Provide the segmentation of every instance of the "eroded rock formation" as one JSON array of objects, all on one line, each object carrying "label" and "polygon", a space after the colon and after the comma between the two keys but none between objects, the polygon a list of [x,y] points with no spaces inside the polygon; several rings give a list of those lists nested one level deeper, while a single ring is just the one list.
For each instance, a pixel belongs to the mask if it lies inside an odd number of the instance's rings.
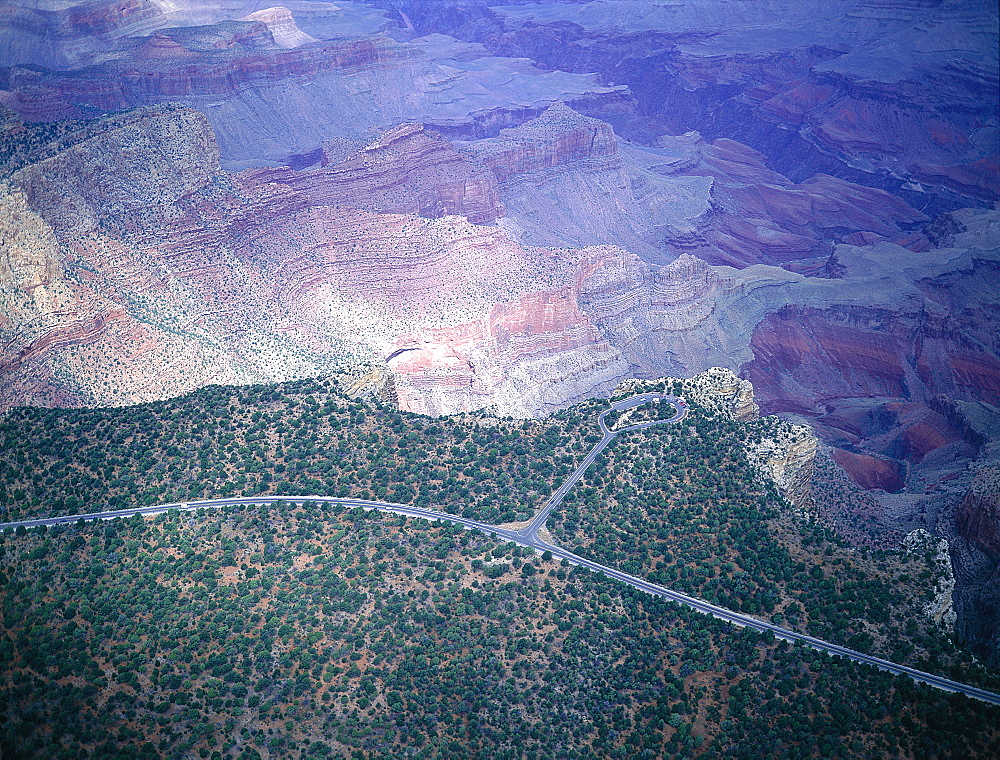
[{"label": "eroded rock formation", "polygon": [[[951,535],[952,506],[965,536],[954,541],[958,630],[975,642],[989,640],[990,512],[965,492],[965,468],[1000,438],[1000,238],[997,82],[996,6],[969,0],[847,3],[699,2],[503,3],[469,0],[454,14],[441,4],[400,0],[388,12],[372,5],[305,3],[267,9],[243,3],[11,0],[0,18],[0,404],[116,404],[159,398],[212,382],[257,382],[375,367],[376,385],[408,409],[438,413],[487,409],[530,417],[613,388],[624,379],[690,375],[723,366],[752,382],[762,411],[806,417],[840,468],[865,488],[893,540],[919,526]],[[783,433],[752,456],[801,503],[810,444]]]},{"label": "eroded rock formation", "polygon": [[955,579],[949,554],[949,543],[947,539],[934,537],[924,529],[917,529],[905,535],[902,544],[905,551],[912,554],[923,554],[930,557],[932,565],[936,571],[933,599],[926,604],[923,611],[929,617],[948,631],[953,631],[956,618],[953,599]]},{"label": "eroded rock formation", "polygon": [[[761,419],[751,383],[725,368],[713,367],[682,381],[683,395],[711,412],[751,424],[746,453],[749,462],[764,478],[772,482],[796,509],[809,511],[812,507],[810,492],[818,441],[809,426],[795,424],[776,418]],[[626,381],[616,392],[630,387]]]},{"label": "eroded rock formation", "polygon": [[951,556],[957,580],[955,603],[957,616],[955,630],[985,661],[993,665],[1000,664],[1000,537],[1000,466],[996,458],[998,453],[994,445],[991,458],[975,469],[972,482],[958,507],[954,522],[956,538],[952,543]]},{"label": "eroded rock formation", "polygon": [[[168,395],[211,382],[252,382],[326,372],[357,361],[381,362],[391,357],[397,370],[399,399],[406,407],[439,413],[491,407],[529,416],[599,392],[628,368],[576,306],[574,285],[582,262],[624,254],[620,251],[528,251],[498,228],[475,225],[455,215],[435,219],[316,204],[289,186],[261,181],[260,174],[233,176],[220,171],[210,128],[197,112],[172,107],[132,112],[90,125],[13,174],[5,201],[11,212],[3,297],[13,306],[5,330],[4,403],[119,403]],[[375,149],[394,145],[391,133]]]},{"label": "eroded rock formation", "polygon": [[494,174],[483,166],[468,159],[445,141],[429,133],[421,124],[403,124],[389,131],[347,158],[332,165],[306,171],[286,169],[265,169],[246,173],[245,180],[253,182],[277,182],[293,188],[313,205],[343,206],[385,213],[412,213],[427,217],[460,215],[477,224],[490,224],[503,214]]}]

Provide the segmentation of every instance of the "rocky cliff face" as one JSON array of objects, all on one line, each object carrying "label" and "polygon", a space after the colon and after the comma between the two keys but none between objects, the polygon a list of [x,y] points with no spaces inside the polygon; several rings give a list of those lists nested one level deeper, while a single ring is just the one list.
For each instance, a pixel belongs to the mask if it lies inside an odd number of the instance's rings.
[{"label": "rocky cliff face", "polygon": [[750,382],[739,377],[730,370],[718,367],[712,367],[696,375],[684,384],[685,394],[710,411],[740,421],[759,420],[759,408],[755,401],[753,387]]},{"label": "rocky cliff face", "polygon": [[[390,362],[396,372],[399,402],[406,408],[439,413],[491,407],[530,416],[601,391],[628,369],[578,307],[573,286],[582,264],[621,251],[528,251],[495,227],[478,226],[454,215],[434,219],[317,204],[286,184],[265,182],[260,172],[235,176],[222,173],[205,119],[188,109],[162,108],[111,117],[41,151],[42,158],[19,169],[10,178],[4,298],[11,306],[4,336],[4,403],[112,403],[158,397],[212,382],[254,382],[333,371],[354,362]],[[400,138],[400,130],[372,143],[373,151],[392,150]],[[435,143],[421,132],[418,139],[433,143],[420,177],[433,173]]]},{"label": "rocky cliff face", "polygon": [[[601,72],[612,81],[628,84],[638,106],[610,118],[623,135],[648,145],[661,133],[680,134],[695,127],[711,137],[730,137],[765,152],[781,172],[799,181],[819,172],[919,196],[932,188],[976,198],[996,199],[995,141],[969,138],[985,123],[995,124],[997,9],[971,0],[909,5],[874,3],[839,5],[817,2],[796,4],[711,2],[694,5],[649,3],[490,5],[492,24],[456,25],[452,34],[481,41],[500,54],[529,56],[549,67]],[[414,2],[403,5],[417,24],[429,13]],[[437,29],[449,29],[447,18],[434,18]]]},{"label": "rocky cliff face", "polygon": [[811,486],[818,440],[809,427],[798,425],[787,425],[775,430],[747,448],[748,460],[760,471],[766,474],[778,487],[795,508],[805,511],[812,510]]},{"label": "rocky cliff face", "polygon": [[268,28],[272,40],[275,45],[282,48],[289,49],[318,41],[315,38],[303,32],[298,26],[290,10],[281,6],[277,6],[257,11],[248,15],[242,20],[263,23]]},{"label": "rocky cliff face", "polygon": [[758,407],[754,399],[754,389],[751,383],[735,375],[732,371],[716,367],[696,375],[684,383],[684,392],[706,408],[744,422],[756,421],[746,452],[749,461],[762,475],[774,483],[794,507],[803,510],[812,508],[810,490],[818,441],[808,426],[796,425],[774,418],[761,420]]},{"label": "rocky cliff face", "polygon": [[[964,490],[964,469],[1000,436],[1000,276],[997,144],[996,5],[976,2],[633,2],[504,4],[470,0],[456,14],[421,0],[393,2],[392,14],[369,5],[307,3],[265,10],[243,3],[11,0],[0,12],[0,404],[127,404],[177,393],[211,382],[261,382],[374,365],[404,408],[437,413],[485,408],[532,417],[638,377],[689,376],[723,366],[752,382],[762,411],[806,417],[840,468],[865,488],[893,537],[958,516],[968,537],[952,543],[960,626],[990,625],[988,582],[991,518],[976,496],[951,515]],[[789,434],[757,451],[758,463],[800,500],[809,444]]]},{"label": "rocky cliff face", "polygon": [[563,103],[557,103],[544,111],[539,117],[519,126],[501,130],[499,136],[460,144],[462,148],[491,170],[499,182],[504,182],[515,176],[559,166],[575,161],[612,155],[618,151],[617,141],[610,125],[602,121],[584,116]]},{"label": "rocky cliff face", "polygon": [[483,166],[468,159],[446,142],[417,124],[404,124],[389,131],[344,160],[314,170],[266,169],[246,174],[247,181],[281,183],[292,188],[314,205],[343,206],[385,213],[411,213],[434,218],[449,215],[460,215],[477,224],[490,224],[503,214],[494,174]]},{"label": "rocky cliff face", "polygon": [[529,294],[515,303],[498,305],[484,318],[464,325],[400,336],[388,362],[396,377],[402,407],[432,414],[488,408],[499,414],[527,417],[547,413],[572,402],[607,393],[629,369],[621,354],[605,341],[579,308],[572,287],[566,287]]},{"label": "rocky cliff face", "polygon": [[[227,8],[180,1],[172,12],[159,15],[134,37],[92,38],[95,49],[90,65],[69,71],[60,70],[61,60],[43,45],[32,49],[32,57],[44,60],[46,69],[13,64],[0,71],[0,102],[32,122],[84,117],[124,108],[172,102],[196,107],[207,116],[218,137],[223,165],[230,169],[286,164],[291,157],[317,151],[324,140],[345,138],[367,140],[403,122],[423,123],[454,136],[481,136],[534,117],[559,100],[594,104],[617,97],[625,88],[600,85],[594,76],[539,70],[523,62],[490,57],[484,49],[437,35],[397,42],[379,28],[392,25],[380,13],[330,5],[304,14],[318,36],[315,41],[281,10],[270,9],[243,19],[224,20]],[[0,18],[0,39],[6,30],[5,20],[16,28],[19,22]],[[182,26],[189,19],[200,25]]]},{"label": "rocky cliff face", "polygon": [[958,636],[970,645],[985,662],[994,665],[1000,664],[1000,538],[1000,466],[996,458],[998,453],[995,444],[990,451],[992,455],[987,461],[975,468],[972,481],[956,512],[954,519],[955,538],[952,542],[951,555],[956,577],[955,607],[957,615],[955,629]]},{"label": "rocky cliff face", "polygon": [[[684,397],[700,405],[711,413],[748,423],[749,436],[746,451],[749,462],[764,479],[773,483],[797,510],[810,510],[812,506],[810,492],[818,441],[808,426],[792,424],[777,418],[760,418],[752,384],[726,368],[712,367],[689,378],[680,381]],[[615,396],[648,391],[649,381],[632,380],[623,381],[614,391]],[[671,378],[661,378],[654,383],[672,382]],[[626,423],[624,418],[617,424],[622,425]]]}]

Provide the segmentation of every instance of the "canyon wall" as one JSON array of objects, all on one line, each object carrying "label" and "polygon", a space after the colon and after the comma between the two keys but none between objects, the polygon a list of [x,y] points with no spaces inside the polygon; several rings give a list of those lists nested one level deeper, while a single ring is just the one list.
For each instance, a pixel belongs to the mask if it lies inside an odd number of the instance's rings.
[{"label": "canyon wall", "polygon": [[411,213],[427,217],[460,215],[477,224],[490,224],[504,213],[494,173],[477,162],[470,161],[450,144],[430,132],[419,124],[403,124],[389,131],[345,159],[320,168],[303,171],[281,168],[256,170],[245,175],[247,181],[286,184],[314,205],[342,206],[386,213]]},{"label": "canyon wall", "polygon": [[1000,462],[1000,451],[994,450],[992,459],[975,468],[973,479],[957,509],[954,518],[955,537],[952,541],[951,555],[958,586],[955,595],[955,606],[957,614],[956,631],[959,637],[971,646],[983,660],[992,665],[1000,665]]}]

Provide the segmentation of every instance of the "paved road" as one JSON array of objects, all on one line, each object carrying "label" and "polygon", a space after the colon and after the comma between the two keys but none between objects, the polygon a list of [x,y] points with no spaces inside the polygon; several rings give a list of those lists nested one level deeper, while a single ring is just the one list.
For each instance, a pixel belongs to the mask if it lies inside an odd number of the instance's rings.
[{"label": "paved road", "polygon": [[[597,457],[614,439],[621,432],[636,430],[663,424],[675,424],[683,420],[687,414],[686,403],[674,396],[648,392],[612,403],[612,408],[601,413],[598,418],[598,424],[603,437],[591,450],[576,469],[564,482],[536,514],[527,526],[516,533],[520,538],[538,542],[538,532],[545,523],[552,510],[560,504],[571,489],[581,478]],[[671,418],[663,420],[652,420],[625,427],[618,430],[611,430],[607,427],[605,419],[612,411],[624,411],[647,403],[666,403],[674,407],[675,413]]]},{"label": "paved road", "polygon": [[[52,526],[81,520],[111,519],[141,515],[156,515],[175,509],[183,511],[231,506],[250,506],[282,502],[301,503],[307,501],[367,509],[453,523],[542,551],[550,551],[553,556],[600,573],[648,593],[669,599],[733,624],[770,632],[778,638],[803,644],[824,652],[876,667],[888,672],[909,676],[914,680],[946,691],[960,693],[972,698],[1000,706],[1000,695],[986,690],[875,657],[754,618],[687,595],[598,563],[541,540],[537,533],[551,509],[562,501],[571,486],[577,482],[599,453],[621,432],[663,424],[677,423],[687,414],[686,406],[677,400],[669,402],[675,407],[675,415],[668,420],[648,421],[613,431],[606,428],[605,417],[611,410],[604,411],[599,418],[602,437],[578,468],[546,503],[527,527],[516,531],[447,513],[395,503],[322,496],[241,497],[173,503],[130,509],[47,518],[0,524],[0,528]],[[646,398],[629,406],[612,406],[620,411],[652,400]],[[627,404],[640,397],[632,397],[616,403]]]}]

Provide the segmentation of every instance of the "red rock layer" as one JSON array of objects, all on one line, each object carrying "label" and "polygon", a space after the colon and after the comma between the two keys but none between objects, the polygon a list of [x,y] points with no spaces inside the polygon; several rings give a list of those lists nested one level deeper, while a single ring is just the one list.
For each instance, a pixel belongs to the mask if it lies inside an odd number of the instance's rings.
[{"label": "red rock layer", "polygon": [[500,183],[518,175],[549,168],[577,160],[612,155],[617,151],[616,139],[610,124],[583,116],[563,103],[556,103],[538,117],[518,127],[501,130],[499,137],[466,144],[465,148],[493,172]]},{"label": "red rock layer", "polygon": [[608,391],[626,367],[619,353],[610,346],[580,309],[572,286],[532,293],[511,304],[496,304],[485,318],[447,328],[428,330],[399,337],[387,361],[395,376],[401,407],[424,413],[440,413],[445,408],[468,410],[489,406],[528,414],[532,408],[555,408],[571,400],[584,398],[598,390],[604,382]]},{"label": "red rock layer", "polygon": [[956,528],[961,536],[995,559],[1000,558],[1000,465],[993,464],[979,468],[975,474],[973,482],[958,508],[955,516]]},{"label": "red rock layer", "polygon": [[793,183],[769,168],[763,155],[733,140],[719,139],[701,149],[701,164],[683,171],[686,175],[713,176],[713,212],[697,222],[700,241],[673,240],[668,234],[668,241],[712,263],[741,267],[756,263],[776,263],[782,265],[804,259],[827,257],[832,251],[830,240],[861,231],[867,235],[896,236],[905,226],[928,218],[888,192],[858,185],[820,173],[801,183]]},{"label": "red rock layer", "polygon": [[100,35],[114,32],[127,24],[140,20],[152,19],[162,14],[160,7],[150,0],[105,0],[104,2],[90,3],[72,7],[65,12],[63,34],[84,35]]},{"label": "red rock layer", "polygon": [[[68,74],[12,70],[8,78],[8,106],[25,118],[40,119],[43,104],[50,103],[55,111],[47,120],[58,118],[68,110],[80,107],[112,111],[139,105],[199,96],[220,96],[285,78],[311,76],[330,71],[389,66],[410,53],[386,38],[325,42],[293,49],[265,50],[241,47],[239,39],[217,51],[192,50],[183,45],[183,41],[160,33],[143,43],[145,48],[127,62],[111,62]],[[270,33],[264,23],[247,24],[269,37]]]},{"label": "red rock layer", "polygon": [[475,164],[448,143],[429,133],[419,124],[404,124],[388,132],[350,158],[332,166],[306,171],[283,169],[266,169],[243,173],[246,182],[272,182],[287,185],[314,205],[342,206],[385,213],[412,213],[431,218],[458,214],[477,224],[490,224],[503,213],[493,173]]},{"label": "red rock layer", "polygon": [[862,307],[837,306],[826,310],[791,306],[768,316],[755,328],[752,343],[755,359],[746,369],[764,404],[789,411],[809,411],[815,409],[816,399],[860,396],[925,399],[940,393],[992,403],[1000,403],[1000,361],[988,352],[973,353],[964,346],[965,339],[927,313],[914,314]]},{"label": "red rock layer", "polygon": [[[957,421],[936,409],[935,393],[995,404],[1000,398],[1000,362],[988,352],[970,353],[967,335],[948,331],[925,313],[919,315],[860,307],[841,306],[824,309],[789,307],[768,315],[755,329],[750,343],[755,358],[745,369],[745,376],[753,383],[764,412],[791,412],[809,415],[828,439],[845,441],[901,462],[919,463],[932,453],[947,448],[953,456],[973,456],[977,442]],[[899,483],[884,461],[843,453],[837,461],[864,487],[883,487]]]},{"label": "red rock layer", "polygon": [[857,484],[866,489],[880,489],[889,492],[896,492],[902,489],[905,481],[898,462],[869,455],[853,453],[842,449],[833,449],[831,457]]}]

